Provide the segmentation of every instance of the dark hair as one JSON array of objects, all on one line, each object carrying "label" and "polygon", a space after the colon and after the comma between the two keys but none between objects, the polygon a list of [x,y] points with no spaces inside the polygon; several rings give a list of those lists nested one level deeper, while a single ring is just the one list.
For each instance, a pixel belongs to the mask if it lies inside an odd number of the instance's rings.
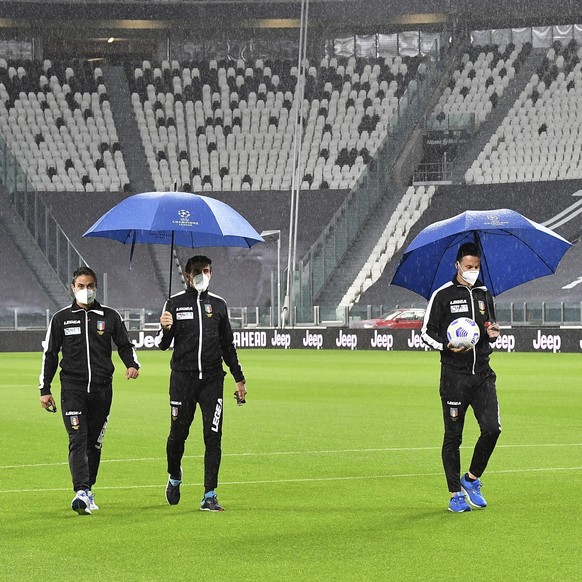
[{"label": "dark hair", "polygon": [[71,284],[74,285],[77,278],[84,275],[86,276],[90,276],[94,278],[96,285],[98,282],[96,273],[92,269],[85,265],[78,268],[74,271],[72,280]]},{"label": "dark hair", "polygon": [[211,266],[212,264],[211,259],[206,256],[202,255],[197,255],[188,259],[185,269],[186,273],[192,274],[194,268],[198,268],[199,270],[206,265]]},{"label": "dark hair", "polygon": [[477,244],[470,242],[461,245],[458,250],[456,258],[456,261],[460,261],[465,256],[470,256],[481,257],[481,252]]}]

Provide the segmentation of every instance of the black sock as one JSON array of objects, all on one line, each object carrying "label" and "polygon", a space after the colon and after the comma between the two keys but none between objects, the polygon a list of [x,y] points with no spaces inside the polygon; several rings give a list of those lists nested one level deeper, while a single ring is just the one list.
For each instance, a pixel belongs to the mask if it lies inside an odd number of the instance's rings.
[{"label": "black sock", "polygon": [[470,482],[473,482],[477,480],[478,479],[471,478],[467,472],[465,475],[465,479]]}]

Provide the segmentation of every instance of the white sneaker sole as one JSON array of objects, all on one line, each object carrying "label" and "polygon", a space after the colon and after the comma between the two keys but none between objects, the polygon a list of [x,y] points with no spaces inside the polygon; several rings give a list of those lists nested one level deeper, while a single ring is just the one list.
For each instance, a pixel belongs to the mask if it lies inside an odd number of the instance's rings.
[{"label": "white sneaker sole", "polygon": [[478,505],[476,504],[472,501],[468,492],[465,488],[461,486],[462,491],[466,494],[467,500],[469,504],[477,509],[484,509],[488,506],[487,505],[481,506],[483,505]]},{"label": "white sneaker sole", "polygon": [[448,511],[455,513],[471,512],[471,508],[466,509],[462,511],[456,511],[449,507],[448,506]]}]

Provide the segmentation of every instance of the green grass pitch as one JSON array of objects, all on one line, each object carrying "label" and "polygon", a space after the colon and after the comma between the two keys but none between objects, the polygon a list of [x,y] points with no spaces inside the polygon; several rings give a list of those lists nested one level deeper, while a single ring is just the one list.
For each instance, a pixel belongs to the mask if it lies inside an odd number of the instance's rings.
[{"label": "green grass pitch", "polygon": [[[40,410],[36,388],[41,355],[0,353],[0,580],[171,581],[343,580],[446,581],[478,579],[487,581],[580,580],[579,500],[582,493],[582,362],[580,354],[494,354],[503,431],[483,482],[488,509],[457,515],[447,511],[448,494],[440,460],[442,425],[438,388],[438,355],[425,352],[239,351],[248,382],[248,404],[239,408],[233,399],[234,381],[227,375],[225,391],[223,457],[218,493],[225,513],[200,512],[203,449],[199,416],[195,419],[183,464],[185,474],[181,504],[172,508],[165,503],[165,442],[169,426],[168,352],[139,352],[143,372],[137,381],[125,381],[118,363],[111,417],[104,444],[100,476],[94,491],[101,509],[92,516],[77,516],[69,507],[73,495],[68,468],[66,434],[60,417]],[[469,413],[462,452],[465,471],[478,429]]]}]

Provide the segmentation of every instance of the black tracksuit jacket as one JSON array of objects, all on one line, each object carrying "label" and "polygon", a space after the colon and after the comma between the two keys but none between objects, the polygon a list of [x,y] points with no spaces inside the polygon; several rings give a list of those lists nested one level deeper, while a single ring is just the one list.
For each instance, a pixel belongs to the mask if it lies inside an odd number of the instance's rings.
[{"label": "black tracksuit jacket", "polygon": [[160,348],[166,351],[174,340],[171,369],[175,371],[197,373],[200,379],[215,375],[222,372],[222,359],[229,368],[236,382],[245,381],[234,344],[234,338],[228,315],[226,302],[220,297],[207,291],[200,293],[190,287],[188,289],[173,296],[165,303],[163,311],[169,311],[173,318],[173,326],[168,330],[161,330]]},{"label": "black tracksuit jacket", "polygon": [[[482,282],[478,280],[472,288],[459,284],[455,276],[452,280],[435,291],[429,301],[422,328],[421,335],[423,342],[432,348],[441,351],[441,364],[460,373],[473,374],[489,370],[489,359],[492,351],[486,329],[485,322],[495,322],[495,314],[492,296]],[[474,350],[464,353],[454,353],[448,348],[447,329],[450,323],[460,317],[467,317],[474,320],[478,324],[480,332],[480,338]]]},{"label": "black tracksuit jacket", "polygon": [[55,313],[51,320],[45,340],[41,373],[39,379],[40,395],[47,395],[51,393],[51,383],[59,365],[59,353],[62,349],[60,380],[63,388],[74,386],[89,392],[111,389],[114,366],[112,360],[112,342],[116,343],[120,357],[127,368],[132,367],[139,369],[136,353],[120,314],[114,309],[100,305],[96,300],[90,309],[86,310],[80,307],[73,301],[72,305]]}]

